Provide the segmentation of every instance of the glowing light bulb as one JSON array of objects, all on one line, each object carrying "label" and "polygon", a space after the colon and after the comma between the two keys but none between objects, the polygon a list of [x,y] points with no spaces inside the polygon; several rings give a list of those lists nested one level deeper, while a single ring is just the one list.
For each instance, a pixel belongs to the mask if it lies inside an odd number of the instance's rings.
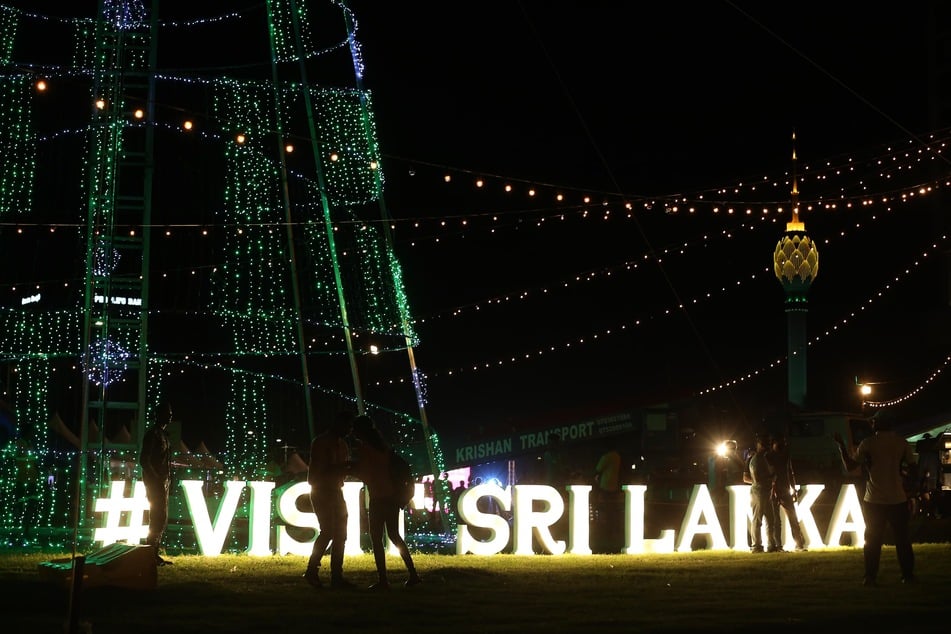
[{"label": "glowing light bulb", "polygon": [[104,110],[106,106],[106,104],[105,100],[101,99],[97,99],[95,103],[96,108],[100,110]]},{"label": "glowing light bulb", "polygon": [[186,130],[191,130],[193,127],[193,122],[188,120],[187,120],[183,122],[183,128]]},{"label": "glowing light bulb", "polygon": [[238,134],[235,139],[238,144],[244,144],[246,140],[246,136],[243,134]]},{"label": "glowing light bulb", "polygon": [[41,79],[36,82],[35,86],[37,90],[37,91],[42,92],[46,90],[47,88],[47,84],[45,80]]},{"label": "glowing light bulb", "polygon": [[144,116],[144,111],[141,109],[136,109],[133,114],[136,119],[142,119]]}]

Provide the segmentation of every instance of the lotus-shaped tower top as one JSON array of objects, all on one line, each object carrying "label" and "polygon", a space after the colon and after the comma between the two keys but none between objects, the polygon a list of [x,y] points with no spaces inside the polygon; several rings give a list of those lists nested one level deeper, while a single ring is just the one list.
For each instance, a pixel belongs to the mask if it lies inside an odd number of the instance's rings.
[{"label": "lotus-shaped tower top", "polygon": [[796,152],[794,147],[793,152],[792,219],[786,226],[786,231],[775,247],[773,259],[775,275],[791,298],[804,296],[817,275],[819,254],[816,246],[806,233],[804,224],[799,217],[799,195],[796,171]]}]

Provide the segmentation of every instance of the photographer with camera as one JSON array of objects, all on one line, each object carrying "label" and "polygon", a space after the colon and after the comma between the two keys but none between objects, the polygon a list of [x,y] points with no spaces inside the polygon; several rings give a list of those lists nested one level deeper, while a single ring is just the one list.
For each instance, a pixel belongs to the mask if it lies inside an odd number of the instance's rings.
[{"label": "photographer with camera", "polygon": [[917,466],[911,448],[905,439],[890,429],[886,422],[873,418],[874,435],[864,439],[858,446],[853,455],[848,451],[840,434],[835,432],[833,438],[839,448],[843,464],[849,471],[861,465],[865,471],[866,481],[863,508],[865,522],[864,565],[865,570],[863,585],[876,586],[886,526],[891,526],[903,583],[915,582],[914,567],[914,554],[909,533],[910,501],[905,489],[903,472]]}]

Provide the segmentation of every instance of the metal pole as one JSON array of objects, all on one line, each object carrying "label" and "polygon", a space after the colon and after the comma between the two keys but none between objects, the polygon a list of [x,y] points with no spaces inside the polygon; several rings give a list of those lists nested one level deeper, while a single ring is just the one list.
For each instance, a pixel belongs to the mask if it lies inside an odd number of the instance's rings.
[{"label": "metal pole", "polygon": [[84,571],[85,556],[82,555],[78,556],[74,556],[72,563],[72,578],[70,586],[70,595],[68,616],[67,629],[68,634],[78,634],[79,630],[79,616],[81,604],[82,582]]},{"label": "metal pole", "polygon": [[[325,179],[322,170],[317,131],[313,116],[313,108],[307,76],[304,53],[301,41],[296,0],[289,0],[289,4],[295,44],[301,78],[301,89],[306,111],[317,180],[329,250],[332,263],[343,331],[352,377],[358,415],[365,413],[365,408],[360,377],[355,353],[353,348],[351,330],[348,319],[346,299],[341,276],[338,257],[334,239],[330,205],[326,195]],[[272,0],[268,0],[268,9],[269,15]]]},{"label": "metal pole", "polygon": [[311,388],[306,351],[306,341],[303,325],[303,315],[294,236],[292,211],[291,207],[283,129],[282,125],[280,92],[278,85],[277,60],[273,53],[274,43],[274,33],[269,2],[267,12],[270,42],[272,50],[271,61],[276,117],[278,151],[280,164],[282,201],[284,208],[292,291],[294,308],[297,318],[296,329],[304,390],[305,413],[311,439],[316,435],[311,394]]},{"label": "metal pole", "polygon": [[[434,497],[438,494],[441,508],[446,508],[445,504],[448,494],[445,483],[440,477],[441,471],[437,465],[425,405],[424,391],[421,384],[422,379],[416,366],[413,349],[413,342],[410,336],[409,317],[401,306],[401,324],[420,415],[420,419],[430,466],[433,476],[433,489]],[[374,172],[376,193],[379,204],[389,260],[394,258],[392,233],[390,229],[389,216],[384,199],[380,168]],[[360,97],[361,111],[365,132],[370,135],[369,113],[362,81],[362,75],[354,57],[355,82]],[[350,9],[345,0],[341,2],[351,51],[355,51],[356,43]],[[441,522],[444,532],[449,532],[448,519],[444,512],[441,516]]]}]

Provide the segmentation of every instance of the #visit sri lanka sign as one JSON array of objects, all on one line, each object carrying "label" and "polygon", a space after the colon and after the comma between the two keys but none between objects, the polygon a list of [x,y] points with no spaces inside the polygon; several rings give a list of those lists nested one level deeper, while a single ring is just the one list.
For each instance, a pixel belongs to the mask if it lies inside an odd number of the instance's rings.
[{"label": "#visit sri lanka sign", "polygon": [[[589,543],[589,485],[569,485],[567,506],[557,490],[547,485],[517,485],[503,488],[488,482],[467,489],[459,496],[457,512],[460,520],[456,537],[456,554],[494,555],[503,551],[510,543],[512,554],[534,555],[533,538],[545,554],[591,555]],[[205,498],[202,480],[182,480],[181,485],[197,543],[202,556],[220,556],[246,486],[250,490],[247,555],[310,554],[314,537],[301,541],[288,534],[288,527],[319,529],[315,513],[298,509],[298,499],[309,496],[309,483],[300,482],[284,490],[276,501],[277,516],[285,523],[276,525],[276,544],[272,546],[272,496],[275,483],[266,481],[227,481],[213,520]],[[687,552],[697,536],[705,540],[708,550],[749,550],[748,533],[751,515],[749,485],[727,486],[729,501],[729,540],[724,532],[707,485],[697,483],[693,490],[679,529],[663,529],[658,537],[644,537],[646,485],[624,485],[624,554]],[[797,509],[800,523],[808,548],[838,546],[844,534],[851,535],[850,544],[859,547],[863,546],[865,525],[858,494],[853,484],[842,485],[824,535],[818,528],[811,509],[825,485],[809,484],[800,488]],[[95,512],[102,515],[102,526],[94,530],[94,541],[105,545],[117,542],[139,543],[149,532],[144,516],[149,507],[142,481],[134,482],[131,496],[126,496],[126,480],[111,481],[109,496],[95,500]],[[349,513],[346,554],[363,554],[360,544],[360,482],[345,482],[343,490]],[[554,539],[550,529],[567,511],[568,541]],[[433,508],[424,496],[423,485],[418,483],[412,503],[416,508]],[[498,513],[481,511],[479,501],[487,497],[502,512],[511,515],[511,521]],[[786,515],[782,513],[784,547],[790,548],[794,545]],[[474,538],[469,527],[484,529],[485,539]],[[400,530],[405,531],[401,511]]]}]

